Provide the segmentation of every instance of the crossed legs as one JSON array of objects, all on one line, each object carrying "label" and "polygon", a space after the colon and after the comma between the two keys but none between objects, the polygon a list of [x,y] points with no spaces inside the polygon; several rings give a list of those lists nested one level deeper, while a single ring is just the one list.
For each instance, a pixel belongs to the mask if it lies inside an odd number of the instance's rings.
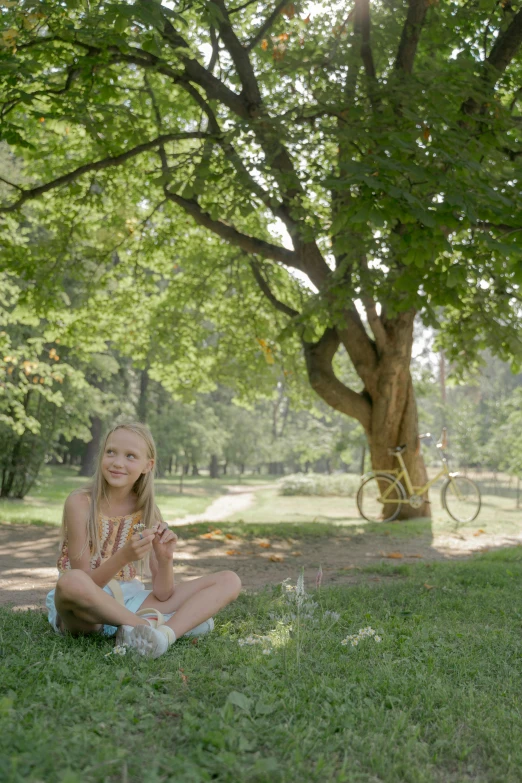
[{"label": "crossed legs", "polygon": [[103,624],[119,626],[124,624],[135,626],[142,624],[147,625],[147,621],[127,609],[101,588],[95,584],[89,575],[80,569],[74,569],[62,575],[57,584],[55,595],[55,604],[60,620],[61,628],[74,634],[87,634],[99,631]]},{"label": "crossed legs", "polygon": [[[55,605],[61,621],[61,628],[75,634],[87,634],[99,631],[103,624],[136,626],[149,624],[144,618],[138,616],[120,604],[111,596],[93,582],[89,575],[78,569],[73,569],[62,576],[57,584],[55,596]],[[232,571],[222,571],[211,575],[184,582],[175,586],[173,594],[165,601],[159,601],[152,592],[144,601],[141,608],[154,608],[165,614],[177,612],[166,624],[174,631],[177,638],[206,620],[237,597],[241,588],[240,578]]]},{"label": "crossed legs", "polygon": [[159,601],[152,592],[142,604],[142,608],[153,608],[159,610],[162,614],[177,613],[165,623],[176,633],[176,639],[214,615],[221,609],[237,598],[241,589],[241,581],[237,574],[231,571],[222,571],[181,583],[175,586],[173,594],[165,601]]}]

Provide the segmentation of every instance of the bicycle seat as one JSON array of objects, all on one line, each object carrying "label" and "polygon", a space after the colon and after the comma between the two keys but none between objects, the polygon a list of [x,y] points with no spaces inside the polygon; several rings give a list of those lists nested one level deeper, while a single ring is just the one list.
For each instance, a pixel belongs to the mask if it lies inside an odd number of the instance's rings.
[{"label": "bicycle seat", "polygon": [[399,446],[389,449],[388,450],[388,454],[392,455],[395,454],[399,454],[405,451],[407,447],[406,443],[403,445]]}]

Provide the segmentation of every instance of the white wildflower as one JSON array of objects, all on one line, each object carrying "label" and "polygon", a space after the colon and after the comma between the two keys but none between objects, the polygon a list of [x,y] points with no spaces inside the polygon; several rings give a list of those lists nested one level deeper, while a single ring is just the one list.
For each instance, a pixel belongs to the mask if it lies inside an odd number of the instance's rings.
[{"label": "white wildflower", "polygon": [[356,638],[351,641],[351,645],[354,647],[358,645],[359,644],[359,640]]},{"label": "white wildflower", "polygon": [[328,610],[327,609],[324,613],[324,617],[326,618],[330,618],[335,621],[338,621],[340,618],[340,613],[334,611]]},{"label": "white wildflower", "polygon": [[116,645],[113,649],[104,655],[104,657],[108,657],[112,655],[125,655],[127,652],[127,647],[124,645]]},{"label": "white wildflower", "polygon": [[263,654],[267,655],[271,654],[272,650],[269,648],[264,648],[262,651]]},{"label": "white wildflower", "polygon": [[376,635],[374,637],[375,642],[379,643],[383,640],[382,639],[380,636]]}]

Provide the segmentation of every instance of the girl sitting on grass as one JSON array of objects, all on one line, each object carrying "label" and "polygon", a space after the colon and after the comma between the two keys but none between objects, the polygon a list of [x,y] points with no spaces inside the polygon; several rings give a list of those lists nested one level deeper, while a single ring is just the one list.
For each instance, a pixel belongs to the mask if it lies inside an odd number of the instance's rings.
[{"label": "girl sitting on grass", "polygon": [[[61,553],[58,560],[59,579],[56,588],[47,595],[49,621],[57,633],[88,634],[101,631],[110,636],[116,634],[116,644],[129,646],[141,654],[155,658],[167,651],[168,647],[183,635],[201,635],[213,629],[212,615],[237,598],[241,587],[240,578],[232,571],[223,571],[175,585],[172,563],[177,537],[164,522],[154,500],[153,470],[156,460],[155,444],[148,428],[140,423],[118,424],[109,431],[100,450],[96,471],[90,486],[71,493],[64,504]],[[148,591],[136,577],[135,562],[149,558],[153,589]]]}]

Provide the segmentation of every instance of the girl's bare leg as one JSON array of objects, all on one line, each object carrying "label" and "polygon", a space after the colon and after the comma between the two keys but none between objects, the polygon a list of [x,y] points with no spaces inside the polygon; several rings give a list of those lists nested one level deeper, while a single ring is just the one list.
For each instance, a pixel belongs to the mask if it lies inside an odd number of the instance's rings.
[{"label": "girl's bare leg", "polygon": [[143,603],[141,608],[154,608],[165,614],[177,612],[166,624],[175,632],[177,638],[211,617],[222,608],[237,598],[241,589],[241,582],[237,574],[231,571],[222,571],[211,575],[202,577],[175,585],[173,595],[165,601],[160,601],[152,594],[147,597]]},{"label": "girl's bare leg", "polygon": [[100,630],[103,624],[118,626],[125,624],[134,626],[148,624],[144,618],[138,617],[119,603],[115,599],[94,583],[87,573],[78,569],[73,569],[62,576],[57,583],[55,598],[55,605],[61,621],[61,628],[74,634],[83,633],[92,633]]}]

